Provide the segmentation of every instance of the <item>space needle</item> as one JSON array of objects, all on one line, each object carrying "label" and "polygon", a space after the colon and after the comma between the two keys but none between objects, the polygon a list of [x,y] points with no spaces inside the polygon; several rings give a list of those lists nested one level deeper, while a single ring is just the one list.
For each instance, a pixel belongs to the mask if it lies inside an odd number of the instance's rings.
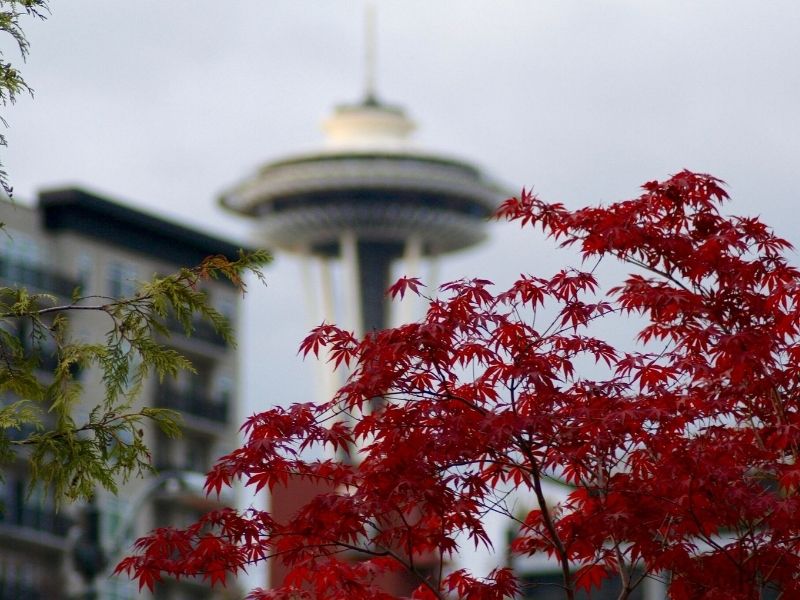
[{"label": "space needle", "polygon": [[306,265],[316,261],[320,277],[316,283],[305,271],[313,312],[321,312],[324,320],[346,326],[360,335],[391,325],[385,297],[395,261],[402,260],[405,275],[419,275],[420,262],[473,246],[484,239],[487,221],[501,198],[501,190],[476,166],[463,160],[417,148],[410,137],[416,126],[402,108],[378,100],[374,84],[374,17],[368,12],[365,92],[362,101],[338,106],[324,123],[325,144],[316,151],[284,157],[268,163],[220,197],[221,204],[231,211],[256,219],[267,247],[301,255]]},{"label": "space needle", "polygon": [[[260,229],[260,238],[269,248],[299,255],[314,325],[323,320],[353,330],[358,337],[390,326],[392,319],[385,295],[397,262],[406,276],[419,276],[424,263],[436,263],[440,256],[471,247],[485,238],[488,218],[503,198],[503,191],[481,169],[467,161],[416,147],[411,136],[416,126],[402,108],[379,101],[374,84],[374,14],[368,5],[365,82],[362,101],[336,107],[323,124],[324,144],[314,151],[292,155],[269,162],[221,196],[220,203],[230,211],[253,218]],[[272,516],[280,522],[321,491],[318,484],[296,477],[286,486],[273,489],[269,503]],[[324,400],[332,398],[342,383],[341,376],[320,362],[319,392]],[[398,594],[409,593],[416,585],[397,574],[383,583]],[[287,570],[279,560],[269,564],[269,582],[282,582]],[[401,320],[413,318],[414,314],[400,314]]]}]

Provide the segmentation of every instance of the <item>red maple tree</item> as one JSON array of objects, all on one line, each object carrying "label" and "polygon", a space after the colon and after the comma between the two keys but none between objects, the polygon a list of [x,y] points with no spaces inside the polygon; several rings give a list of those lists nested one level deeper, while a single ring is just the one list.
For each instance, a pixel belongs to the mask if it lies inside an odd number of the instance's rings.
[{"label": "red maple tree", "polygon": [[[391,597],[375,585],[376,573],[403,569],[419,577],[413,598],[500,600],[522,592],[512,572],[501,567],[482,577],[447,566],[462,544],[490,545],[484,515],[500,511],[517,525],[510,551],[522,555],[546,555],[561,569],[564,598],[571,599],[613,577],[619,580],[623,600],[647,577],[664,578],[673,600],[757,598],[770,589],[786,598],[800,597],[800,462],[800,274],[783,256],[790,246],[756,218],[723,216],[719,207],[728,197],[717,178],[685,171],[663,182],[647,182],[639,199],[572,211],[525,193],[502,204],[497,216],[540,228],[562,246],[575,246],[589,262],[608,257],[630,266],[632,273],[604,292],[592,273],[567,268],[549,277],[524,275],[506,291],[496,292],[489,280],[461,280],[443,285],[422,321],[371,333],[361,341],[334,325],[322,324],[301,345],[303,354],[326,352],[333,362],[353,368],[347,383],[330,402],[270,409],[245,421],[245,445],[220,460],[207,477],[207,491],[213,493],[239,479],[258,490],[286,485],[291,477],[307,478],[328,487],[285,522],[276,522],[268,512],[223,510],[208,514],[188,529],[160,529],[136,543],[136,553],[118,566],[148,588],[162,577],[200,575],[215,583],[269,557],[289,565],[290,575],[273,589],[252,591],[250,598],[382,599]],[[639,344],[626,351],[594,334],[598,323],[624,317]],[[391,296],[423,292],[419,280],[403,278],[390,289]],[[547,491],[547,480],[565,481],[572,489],[554,501]],[[535,507],[523,516],[509,510],[509,494]],[[438,568],[419,568],[420,556],[439,556]],[[308,459],[305,449],[323,447],[330,458]]]}]

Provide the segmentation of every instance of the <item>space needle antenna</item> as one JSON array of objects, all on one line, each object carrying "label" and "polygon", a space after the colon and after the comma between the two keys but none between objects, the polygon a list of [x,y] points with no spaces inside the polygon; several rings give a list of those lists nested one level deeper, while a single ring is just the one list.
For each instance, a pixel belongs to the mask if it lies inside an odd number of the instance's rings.
[{"label": "space needle antenna", "polygon": [[367,0],[365,7],[365,51],[364,92],[366,104],[377,104],[376,85],[376,23],[375,25],[376,16],[375,5],[373,1]]}]

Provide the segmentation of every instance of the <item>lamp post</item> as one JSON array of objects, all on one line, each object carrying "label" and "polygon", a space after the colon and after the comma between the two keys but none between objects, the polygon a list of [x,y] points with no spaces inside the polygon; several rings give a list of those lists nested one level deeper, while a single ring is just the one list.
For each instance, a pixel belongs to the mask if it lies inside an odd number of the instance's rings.
[{"label": "lamp post", "polygon": [[189,471],[172,470],[163,472],[151,479],[133,495],[122,516],[116,537],[110,548],[103,548],[100,525],[101,511],[93,498],[84,508],[82,518],[77,526],[79,530],[74,536],[70,551],[74,566],[84,581],[84,591],[72,598],[75,600],[100,600],[98,589],[100,582],[112,576],[114,568],[129,543],[134,523],[142,507],[157,493],[165,487],[174,486],[173,491],[183,490],[195,494],[203,493],[205,476],[200,473]]}]

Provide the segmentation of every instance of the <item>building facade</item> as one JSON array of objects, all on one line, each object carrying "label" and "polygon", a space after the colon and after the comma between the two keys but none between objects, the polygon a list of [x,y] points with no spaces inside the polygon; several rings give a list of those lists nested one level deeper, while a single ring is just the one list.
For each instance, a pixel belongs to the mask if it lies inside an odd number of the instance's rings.
[{"label": "building facade", "polygon": [[[115,496],[99,490],[92,506],[68,506],[56,511],[52,501],[35,488],[28,496],[27,466],[23,453],[6,472],[0,486],[0,600],[66,600],[74,598],[117,600],[147,597],[125,578],[108,575],[135,538],[158,526],[187,524],[209,509],[234,502],[232,498],[208,499],[201,489],[202,478],[216,458],[236,446],[239,421],[236,399],[237,364],[235,351],[206,323],[198,322],[192,337],[186,337],[178,324],[166,323],[174,334],[159,341],[188,357],[198,373],[183,373],[175,380],[148,380],[138,401],[141,406],[165,407],[181,412],[183,438],[169,439],[154,428],[144,432],[158,475],[143,479],[133,477]],[[0,286],[26,288],[32,293],[48,293],[67,301],[78,288],[82,296],[124,297],[135,294],[138,282],[198,264],[205,256],[221,254],[235,259],[239,246],[136,210],[77,188],[41,192],[36,207],[30,208],[6,201],[0,202],[0,221],[6,224],[0,240]],[[213,592],[200,583],[167,581],[157,587],[154,599],[189,600],[234,597],[230,591]],[[110,325],[105,315],[78,311],[70,316],[70,334],[83,340],[102,342]],[[210,281],[205,288],[213,305],[235,323],[240,293],[226,282]],[[87,370],[79,375],[84,396],[74,416],[79,423],[102,398],[102,383],[97,372]],[[92,561],[93,544],[102,547],[107,564],[92,582],[79,575],[81,558]],[[42,357],[40,377],[46,378],[52,361]]]}]

